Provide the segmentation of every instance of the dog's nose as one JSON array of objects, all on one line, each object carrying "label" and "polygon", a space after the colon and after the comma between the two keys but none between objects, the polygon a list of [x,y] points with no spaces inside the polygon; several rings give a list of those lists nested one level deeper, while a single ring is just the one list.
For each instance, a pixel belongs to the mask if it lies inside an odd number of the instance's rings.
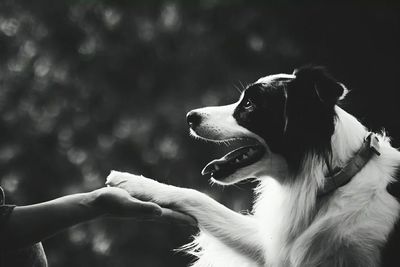
[{"label": "dog's nose", "polygon": [[201,122],[202,117],[201,116],[198,112],[194,111],[190,111],[187,115],[186,117],[188,125],[193,129],[195,129]]}]

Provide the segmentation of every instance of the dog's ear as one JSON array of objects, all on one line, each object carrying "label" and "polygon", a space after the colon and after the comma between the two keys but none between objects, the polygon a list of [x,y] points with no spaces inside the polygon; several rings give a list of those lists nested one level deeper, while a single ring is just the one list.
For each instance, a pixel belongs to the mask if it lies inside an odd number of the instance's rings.
[{"label": "dog's ear", "polygon": [[284,138],[282,142],[282,151],[291,169],[296,170],[300,170],[302,160],[309,150],[314,152],[325,157],[330,150],[331,140],[335,125],[335,109],[334,107],[338,100],[342,98],[345,93],[345,88],[327,73],[325,69],[321,67],[302,67],[293,73],[295,77],[288,82],[285,87],[286,91]]},{"label": "dog's ear", "polygon": [[337,101],[343,99],[347,92],[347,90],[344,85],[338,82],[328,73],[324,67],[316,66],[306,66],[295,70],[294,73],[295,77],[294,81],[297,85],[296,88],[302,88],[302,93],[309,94],[316,96],[321,102],[329,105],[336,104]]}]

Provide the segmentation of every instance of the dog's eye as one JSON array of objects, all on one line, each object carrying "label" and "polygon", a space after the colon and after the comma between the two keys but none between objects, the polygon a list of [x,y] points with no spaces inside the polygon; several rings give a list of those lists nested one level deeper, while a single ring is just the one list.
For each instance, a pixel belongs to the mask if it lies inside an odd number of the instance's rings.
[{"label": "dog's eye", "polygon": [[253,102],[249,99],[244,103],[243,107],[247,110],[251,110],[255,107],[254,106]]}]

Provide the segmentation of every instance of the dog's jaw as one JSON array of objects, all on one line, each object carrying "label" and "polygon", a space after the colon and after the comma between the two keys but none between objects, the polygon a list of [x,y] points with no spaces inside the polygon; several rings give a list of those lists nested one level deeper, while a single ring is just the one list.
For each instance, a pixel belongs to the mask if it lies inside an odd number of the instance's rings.
[{"label": "dog's jaw", "polygon": [[222,185],[231,185],[247,179],[256,179],[265,176],[274,175],[281,172],[280,167],[285,166],[285,162],[283,158],[271,152],[270,148],[266,143],[263,138],[243,127],[238,124],[237,123],[233,116],[234,111],[241,99],[237,102],[230,105],[215,107],[206,107],[192,111],[197,113],[202,118],[200,124],[190,129],[190,135],[198,139],[216,143],[226,143],[233,140],[240,139],[250,139],[257,143],[265,148],[265,153],[260,159],[253,163],[237,169],[232,173],[224,177],[216,179],[212,175],[211,182]]}]

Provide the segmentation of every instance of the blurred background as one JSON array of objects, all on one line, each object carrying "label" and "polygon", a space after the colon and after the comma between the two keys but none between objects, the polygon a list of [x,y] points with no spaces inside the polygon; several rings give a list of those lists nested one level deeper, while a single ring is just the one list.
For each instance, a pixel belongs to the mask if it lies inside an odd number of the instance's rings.
[{"label": "blurred background", "polygon": [[[400,144],[399,102],[398,98],[400,70],[400,5],[389,2],[348,2],[340,4],[286,1],[260,2],[211,0],[195,1],[58,1],[48,0],[24,1],[0,0],[0,183],[13,203],[20,205],[36,203],[68,194],[87,191],[103,186],[105,178],[111,169],[140,173],[167,183],[199,189],[237,211],[250,209],[252,184],[242,184],[228,188],[208,185],[207,177],[201,177],[200,170],[210,160],[221,155],[222,147],[200,142],[189,137],[184,115],[188,110],[206,105],[228,104],[240,96],[236,88],[240,88],[264,75],[282,72],[291,73],[295,67],[310,63],[326,65],[335,76],[352,90],[345,107],[356,115],[373,130],[387,129],[396,147]],[[44,242],[50,265],[55,267],[74,266],[185,266],[193,259],[171,250],[190,241],[195,229],[171,224],[130,220],[101,219],[74,227]]]}]

